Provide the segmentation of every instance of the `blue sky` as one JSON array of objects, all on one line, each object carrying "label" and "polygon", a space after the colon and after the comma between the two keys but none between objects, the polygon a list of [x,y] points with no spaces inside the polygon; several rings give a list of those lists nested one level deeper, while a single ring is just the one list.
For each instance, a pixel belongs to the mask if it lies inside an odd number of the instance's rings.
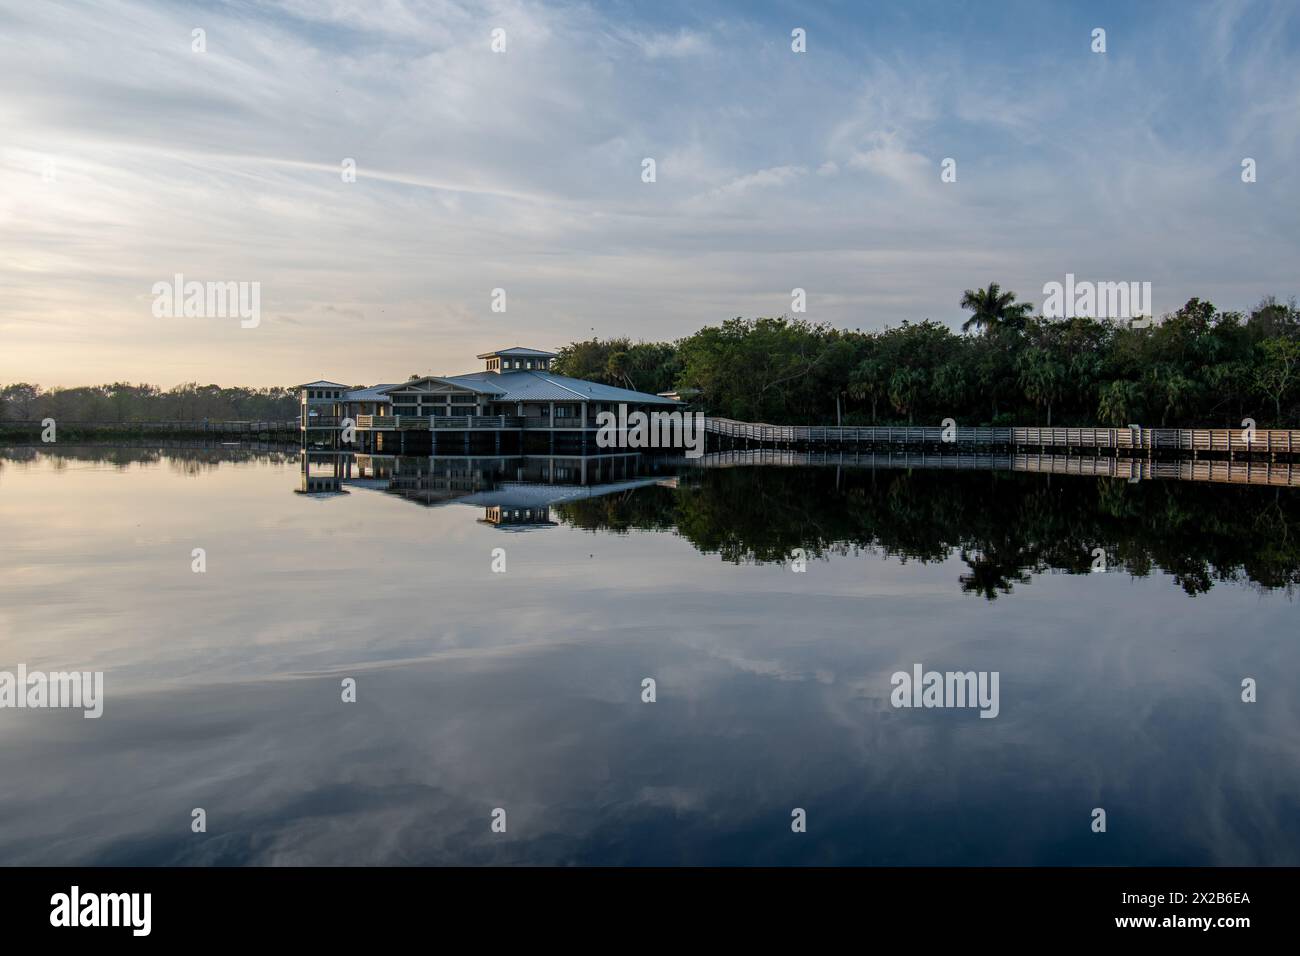
[{"label": "blue sky", "polygon": [[[807,289],[808,319],[867,330],[930,317],[957,326],[962,289],[996,280],[1039,303],[1043,284],[1072,272],[1081,279],[1151,281],[1157,312],[1199,295],[1231,309],[1299,293],[1300,5],[1291,2],[993,3],[564,3],[299,0],[210,4],[158,2],[0,3],[0,380],[74,384],[113,379],[286,385],[323,376],[354,384],[474,368],[474,353],[511,344],[548,348],[593,335],[669,340],[730,317],[787,313],[793,287]],[[254,329],[223,318],[155,318],[150,288],[178,272],[193,280],[260,282],[263,321]],[[791,52],[790,31],[807,30],[807,53]],[[957,182],[940,182],[942,159],[956,159]],[[1241,182],[1242,158],[1256,160],[1258,181]],[[506,289],[507,312],[491,312],[492,289]],[[1106,53],[1090,51],[1093,28],[1106,29]],[[643,158],[656,159],[657,182],[641,182]],[[342,182],[340,162],[356,159],[357,182]],[[194,27],[206,30],[207,52],[190,50]],[[492,29],[506,30],[506,52],[490,50]]]}]

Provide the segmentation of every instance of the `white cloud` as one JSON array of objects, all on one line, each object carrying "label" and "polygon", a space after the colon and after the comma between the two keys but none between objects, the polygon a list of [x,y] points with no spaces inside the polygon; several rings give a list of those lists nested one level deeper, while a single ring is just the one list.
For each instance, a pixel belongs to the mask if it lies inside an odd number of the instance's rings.
[{"label": "white cloud", "polygon": [[888,134],[881,134],[871,138],[872,142],[863,149],[854,150],[845,162],[850,169],[863,170],[881,176],[900,184],[918,185],[932,168],[937,172],[937,165],[923,156],[900,145],[895,136]]},{"label": "white cloud", "polygon": [[624,37],[638,48],[645,57],[652,59],[689,57],[703,54],[711,51],[711,45],[707,35],[682,28],[674,33],[664,33],[644,34],[632,32],[624,33]]},{"label": "white cloud", "polygon": [[752,190],[786,185],[806,175],[807,169],[801,166],[780,166],[760,170],[737,177],[710,192],[711,198],[728,198],[742,195]]},{"label": "white cloud", "polygon": [[[270,383],[343,375],[348,381],[389,380],[406,354],[446,371],[466,367],[467,356],[507,341],[551,347],[588,334],[673,338],[734,315],[777,310],[793,285],[818,289],[819,319],[864,329],[927,316],[957,323],[959,290],[995,278],[1026,296],[1063,273],[1149,277],[1172,296],[1197,294],[1240,307],[1267,293],[1294,294],[1300,95],[1276,78],[1295,74],[1294,15],[1280,4],[1252,16],[1161,20],[1168,44],[1130,56],[1116,43],[1105,64],[1032,54],[990,64],[982,47],[937,49],[924,38],[894,49],[845,25],[807,57],[789,53],[786,27],[733,7],[724,19],[654,24],[586,5],[438,0],[365,4],[318,0],[179,8],[162,0],[110,0],[91,6],[0,1],[0,123],[0,380],[71,384],[101,379]],[[160,323],[148,313],[149,286],[177,271],[200,278],[262,281],[264,324],[253,333],[210,323]],[[1201,30],[1228,54],[1249,45],[1252,57],[1220,56],[1204,86],[1185,45]],[[1262,180],[1248,189],[1238,181],[1236,152],[1259,160]],[[486,308],[491,288],[508,288],[510,312],[495,316]],[[942,185],[937,163],[944,155],[958,158],[959,182]],[[190,53],[190,29],[202,22],[210,52]],[[345,185],[338,174],[344,156],[357,159],[358,182]],[[508,30],[508,53],[490,52],[492,26]],[[655,184],[640,181],[643,157],[659,162]],[[57,163],[57,182],[39,178],[45,156]]]}]

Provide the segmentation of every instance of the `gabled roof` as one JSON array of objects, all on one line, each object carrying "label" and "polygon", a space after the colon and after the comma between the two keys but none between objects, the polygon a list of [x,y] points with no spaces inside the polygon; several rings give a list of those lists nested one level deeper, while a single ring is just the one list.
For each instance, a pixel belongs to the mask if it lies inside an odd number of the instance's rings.
[{"label": "gabled roof", "polygon": [[303,384],[295,387],[300,389],[305,388],[327,387],[348,389],[350,386],[335,382],[322,380]]},{"label": "gabled roof", "polygon": [[399,391],[404,388],[415,386],[428,382],[432,382],[494,396],[498,395],[505,390],[490,380],[478,380],[471,382],[463,381],[467,376],[442,377],[438,376],[425,376],[421,378],[389,386],[383,389],[387,393]]},{"label": "gabled roof", "polygon": [[382,384],[363,389],[350,390],[344,400],[355,402],[380,402],[388,400],[387,390],[397,386],[391,384]]},{"label": "gabled roof", "polygon": [[512,347],[477,355],[477,359],[485,359],[495,357],[545,357],[549,358],[555,357],[557,353],[521,347]]},{"label": "gabled roof", "polygon": [[495,488],[476,492],[457,499],[457,503],[488,507],[499,507],[507,509],[547,507],[569,501],[593,498],[656,484],[661,479],[654,477],[590,485],[558,484],[545,484],[534,482],[502,482]]},{"label": "gabled roof", "polygon": [[451,377],[447,380],[470,387],[480,385],[497,386],[501,392],[494,397],[500,401],[623,402],[672,406],[681,404],[669,398],[563,376],[544,371],[480,372]]},{"label": "gabled roof", "polygon": [[337,388],[345,390],[345,401],[366,402],[390,400],[403,389],[433,383],[466,390],[503,402],[590,402],[650,404],[672,407],[683,404],[671,398],[568,377],[541,370],[523,370],[498,373],[483,371],[453,376],[427,376],[406,382],[356,389],[337,383],[322,380],[297,387],[302,388]]}]

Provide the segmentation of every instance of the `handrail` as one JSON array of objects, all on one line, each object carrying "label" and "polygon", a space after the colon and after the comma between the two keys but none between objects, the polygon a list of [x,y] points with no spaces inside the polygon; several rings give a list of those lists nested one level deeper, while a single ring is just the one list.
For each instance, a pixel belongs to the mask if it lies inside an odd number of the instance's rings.
[{"label": "handrail", "polygon": [[849,440],[890,444],[998,444],[1052,447],[1093,447],[1127,449],[1164,449],[1190,451],[1262,452],[1294,454],[1300,451],[1300,430],[1274,429],[1208,428],[1172,429],[1135,427],[1028,427],[956,426],[952,431],[932,426],[790,426],[707,417],[706,432],[764,442],[833,440]]}]

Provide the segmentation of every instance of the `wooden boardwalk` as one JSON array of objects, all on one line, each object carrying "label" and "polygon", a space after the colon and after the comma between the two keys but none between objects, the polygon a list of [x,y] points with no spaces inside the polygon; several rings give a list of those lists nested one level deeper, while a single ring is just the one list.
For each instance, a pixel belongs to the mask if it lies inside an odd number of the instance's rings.
[{"label": "wooden boardwalk", "polygon": [[684,459],[685,463],[710,468],[744,467],[757,465],[798,467],[809,466],[841,466],[859,468],[985,471],[1004,471],[1116,478],[1132,482],[1143,480],[1178,480],[1283,487],[1300,487],[1300,462],[1215,460],[1209,459],[1153,460],[1131,457],[1066,455],[1007,452],[944,453],[902,450],[881,452],[809,451],[765,447],[711,452],[697,459]]},{"label": "wooden boardwalk", "polygon": [[[1150,455],[1156,453],[1288,456],[1300,454],[1300,430],[1280,430],[1228,428],[1062,427],[992,427],[882,426],[860,427],[773,425],[705,416],[704,425],[708,435],[764,446],[925,447],[1098,450],[1130,455]],[[358,431],[457,430],[462,431],[595,430],[595,421],[527,419],[515,416],[359,416],[355,423]],[[336,428],[341,420],[319,419],[313,426]]]},{"label": "wooden boardwalk", "polygon": [[1146,479],[1194,481],[1286,487],[1300,487],[1300,462],[1214,459],[1180,459],[1150,460],[1138,458],[1085,457],[1043,454],[1017,454],[1013,456],[1012,470],[1019,471],[1121,478],[1131,481]]},{"label": "wooden boardwalk", "polygon": [[968,427],[895,426],[887,427],[785,426],[743,422],[719,418],[705,418],[706,433],[724,438],[771,446],[805,445],[934,447],[1035,448],[1043,449],[1102,450],[1130,454],[1169,452],[1181,454],[1257,454],[1283,457],[1300,454],[1300,430],[1248,430],[1237,428],[1154,429],[1137,426],[1121,428]]}]

